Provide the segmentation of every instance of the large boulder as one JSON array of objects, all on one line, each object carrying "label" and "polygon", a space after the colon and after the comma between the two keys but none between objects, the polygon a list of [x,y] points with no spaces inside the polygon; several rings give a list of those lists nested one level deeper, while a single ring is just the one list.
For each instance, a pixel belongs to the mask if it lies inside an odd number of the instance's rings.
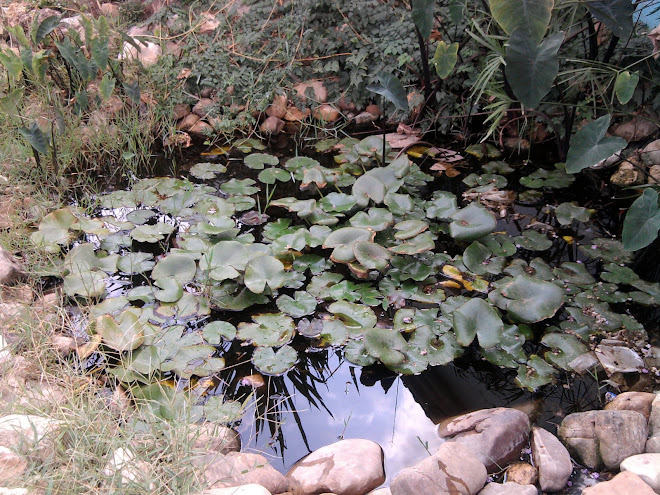
[{"label": "large boulder", "polygon": [[660,493],[660,453],[647,453],[643,454],[635,455],[626,459],[621,463],[620,468],[621,471],[628,471],[637,475],[653,489],[656,493]]},{"label": "large boulder", "polygon": [[628,471],[619,474],[609,481],[600,483],[586,488],[582,491],[582,495],[655,495],[653,489],[643,481],[640,477],[633,473]]},{"label": "large boulder", "polygon": [[457,442],[445,442],[436,453],[413,466],[403,470],[392,480],[390,487],[392,495],[473,495],[481,490],[487,478],[487,472],[485,466],[467,447]]},{"label": "large boulder", "polygon": [[660,453],[660,395],[657,395],[653,401],[651,407],[651,411],[649,417],[649,422],[648,424],[650,437],[647,442],[645,451],[649,453]]},{"label": "large boulder", "polygon": [[376,443],[368,440],[358,439],[347,439],[318,449],[297,462],[286,475],[290,483],[294,495],[302,495],[331,492],[337,495],[362,495],[379,486],[385,481],[382,448]]},{"label": "large boulder", "polygon": [[0,285],[5,285],[12,284],[24,278],[26,274],[24,270],[20,264],[12,254],[0,247]]},{"label": "large boulder", "polygon": [[261,485],[273,494],[277,494],[288,491],[289,485],[288,480],[271,466],[263,456],[251,453],[231,452],[221,456],[215,453],[206,455],[195,460],[196,465],[203,467],[208,489],[234,487],[253,483]]},{"label": "large boulder", "polygon": [[23,456],[4,446],[0,446],[0,483],[5,480],[15,478],[21,475],[26,471],[28,463],[26,457]]},{"label": "large boulder", "polygon": [[627,410],[639,412],[644,415],[647,420],[649,420],[652,404],[656,396],[655,394],[646,392],[625,392],[618,395],[610,402],[605,406],[604,410]]},{"label": "large boulder", "polygon": [[262,486],[258,484],[247,484],[242,486],[223,488],[218,488],[207,490],[197,495],[271,495],[271,492]]},{"label": "large boulder", "polygon": [[438,427],[438,435],[450,442],[460,443],[470,450],[486,467],[489,472],[500,470],[511,460],[518,458],[521,450],[527,443],[529,438],[530,424],[528,416],[522,412],[514,409],[505,408],[482,409],[442,422]]},{"label": "large boulder", "polygon": [[618,469],[620,464],[625,458],[644,452],[647,436],[647,423],[645,418],[641,413],[630,411],[603,410],[576,413],[568,415],[562,422],[558,430],[559,437],[576,459],[587,467],[598,470],[604,467],[611,470]]},{"label": "large boulder", "polygon": [[564,488],[572,473],[573,466],[569,453],[562,443],[552,434],[543,428],[535,427],[532,430],[532,457],[539,472],[539,485],[544,492],[555,492]]},{"label": "large boulder", "polygon": [[480,491],[478,495],[537,495],[539,490],[533,485],[523,485],[512,482],[507,482],[502,484],[498,483],[488,483],[484,489]]},{"label": "large boulder", "polygon": [[224,454],[231,452],[239,452],[241,448],[241,439],[239,434],[233,429],[223,426],[214,424],[209,422],[192,424],[189,437],[195,451],[207,454],[213,453]]}]

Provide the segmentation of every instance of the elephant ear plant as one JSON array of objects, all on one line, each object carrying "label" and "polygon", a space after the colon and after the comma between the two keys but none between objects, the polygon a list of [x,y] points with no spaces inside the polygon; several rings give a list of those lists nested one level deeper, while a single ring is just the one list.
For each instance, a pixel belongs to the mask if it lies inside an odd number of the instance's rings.
[{"label": "elephant ear plant", "polygon": [[[608,332],[626,332],[632,340],[644,340],[645,330],[625,309],[631,305],[656,305],[660,299],[660,285],[646,282],[625,266],[631,258],[615,239],[592,236],[598,229],[589,212],[571,204],[556,209],[558,225],[588,225],[590,234],[580,244],[584,259],[600,260],[605,269],[599,274],[576,262],[550,263],[540,257],[558,243],[543,232],[526,230],[515,238],[498,231],[498,220],[478,199],[509,183],[503,175],[487,174],[466,177],[468,203],[463,203],[452,193],[429,188],[435,179],[404,155],[396,156],[386,147],[384,157],[380,137],[348,141],[329,167],[310,157],[282,158],[262,153],[245,156],[252,179],[231,177],[228,171],[238,169],[233,158],[226,167],[199,163],[191,169],[191,180],[175,178],[142,179],[127,190],[116,191],[100,197],[100,215],[92,219],[72,207],[47,214],[32,240],[52,252],[67,251],[62,268],[65,294],[88,314],[89,353],[103,353],[106,371],[128,386],[137,398],[153,392],[152,385],[172,378],[191,380],[220,374],[231,360],[230,343],[237,343],[262,373],[277,375],[289,372],[304,357],[305,349],[338,348],[347,360],[363,367],[378,362],[401,374],[419,373],[428,367],[448,364],[471,347],[492,364],[517,370],[519,385],[532,390],[550,382],[558,370],[572,371],[573,361],[591,348],[598,336]],[[265,202],[265,192],[279,176],[291,183],[287,196],[274,196]],[[216,414],[208,403],[194,414]],[[548,177],[528,180],[542,189]],[[254,209],[265,204],[270,218]],[[259,216],[257,226],[249,222]]]}]

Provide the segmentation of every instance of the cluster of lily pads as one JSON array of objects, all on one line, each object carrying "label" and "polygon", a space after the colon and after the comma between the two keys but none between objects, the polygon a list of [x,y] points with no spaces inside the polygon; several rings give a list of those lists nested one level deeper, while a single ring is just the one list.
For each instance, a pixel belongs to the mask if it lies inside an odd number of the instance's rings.
[{"label": "cluster of lily pads", "polygon": [[[108,371],[124,383],[146,386],[173,374],[183,379],[213,376],[225,368],[224,344],[237,340],[250,349],[253,365],[263,373],[276,375],[288,372],[300,358],[292,340],[307,339],[310,348],[341,348],[346,360],[364,367],[378,361],[397,372],[415,375],[428,367],[450,363],[469,346],[477,346],[485,359],[496,365],[518,370],[518,384],[532,390],[550,382],[556,370],[572,370],[571,362],[589,350],[597,334],[623,332],[633,340],[646,340],[644,327],[624,310],[631,305],[656,305],[660,299],[660,284],[646,282],[625,265],[632,259],[615,238],[588,236],[579,246],[583,259],[601,259],[599,276],[589,271],[583,262],[565,262],[553,267],[542,256],[556,242],[547,231],[530,228],[515,236],[499,231],[496,215],[480,203],[481,198],[506,189],[512,168],[504,162],[488,161],[480,172],[465,177],[467,204],[450,192],[432,189],[435,179],[407,156],[384,149],[381,137],[321,142],[318,149],[336,153],[329,166],[309,157],[282,158],[256,151],[218,163],[198,163],[191,168],[189,178],[152,178],[140,180],[130,188],[101,196],[99,212],[92,218],[72,206],[47,214],[31,239],[49,252],[67,251],[62,265],[63,291],[82,305],[89,317],[90,352],[104,353]],[[568,185],[575,179],[559,165],[553,170],[539,169],[521,179],[529,202],[541,198],[543,191]],[[547,208],[556,226],[579,229],[595,212],[570,202]],[[296,195],[276,195],[283,189]]]}]

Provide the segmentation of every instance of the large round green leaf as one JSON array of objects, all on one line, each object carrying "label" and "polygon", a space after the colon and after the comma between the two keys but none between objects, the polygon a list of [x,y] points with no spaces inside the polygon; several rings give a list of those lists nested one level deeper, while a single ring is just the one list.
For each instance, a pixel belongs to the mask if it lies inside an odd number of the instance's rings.
[{"label": "large round green leaf", "polygon": [[623,227],[622,238],[624,249],[630,251],[634,251],[647,246],[657,238],[660,227],[660,207],[658,203],[658,194],[656,190],[649,188],[644,190],[643,194],[635,200],[628,211],[625,218]]},{"label": "large round green leaf", "polygon": [[458,343],[464,346],[470,345],[476,336],[482,349],[492,347],[500,343],[504,327],[501,319],[496,310],[491,307],[486,300],[478,298],[473,298],[453,312],[453,325],[457,338]]},{"label": "large round green leaf", "polygon": [[78,221],[68,208],[63,208],[52,212],[44,217],[40,223],[38,231],[31,235],[32,242],[38,246],[44,247],[46,251],[56,253],[60,251],[60,247],[68,245],[76,236],[70,230]]},{"label": "large round green leaf", "polygon": [[332,303],[327,310],[336,315],[346,326],[354,328],[370,328],[375,326],[377,322],[377,318],[372,309],[365,305],[352,303],[347,301],[339,301]]},{"label": "large round green leaf", "polygon": [[592,166],[620,151],[627,146],[627,142],[623,139],[619,137],[606,137],[612,116],[608,114],[591,122],[580,129],[571,140],[571,144],[566,161],[566,172],[573,174]]},{"label": "large round green leaf", "polygon": [[96,319],[96,332],[102,336],[103,343],[109,347],[119,352],[130,351],[138,348],[144,341],[143,325],[139,322],[139,311],[129,309],[124,311],[118,316],[117,320],[110,315],[102,315]]},{"label": "large round green leaf", "polygon": [[171,278],[177,281],[179,284],[184,285],[192,280],[196,272],[196,264],[194,260],[190,255],[184,254],[178,254],[170,254],[160,260],[152,270],[151,277],[157,281],[162,279]]},{"label": "large round green leaf", "polygon": [[287,295],[281,295],[277,298],[276,303],[279,310],[295,318],[299,318],[303,316],[312,314],[317,306],[317,299],[306,291],[296,291],[293,298]]},{"label": "large round green leaf", "polygon": [[564,36],[563,32],[553,34],[539,44],[524,30],[518,29],[511,35],[506,49],[505,60],[506,64],[505,71],[509,83],[514,94],[523,105],[534,109],[549,92],[558,73],[559,67],[558,51],[561,46]]},{"label": "large round green leaf", "polygon": [[451,236],[455,239],[461,241],[473,241],[485,236],[492,232],[496,226],[496,221],[492,214],[484,208],[473,203],[459,210],[451,215],[452,221],[449,226]]},{"label": "large round green leaf", "polygon": [[582,343],[576,336],[557,332],[545,334],[540,343],[552,349],[545,353],[544,357],[547,362],[565,370],[571,370],[569,363],[582,354],[588,352],[587,346]]},{"label": "large round green leaf", "polygon": [[385,185],[382,181],[370,174],[366,174],[359,177],[354,184],[352,190],[352,194],[356,202],[359,206],[366,207],[371,199],[374,203],[379,204],[383,202],[387,189]]},{"label": "large round green leaf", "polygon": [[409,345],[400,333],[391,329],[375,328],[371,328],[366,330],[364,338],[365,347],[369,354],[378,359],[385,365],[395,365],[402,364],[406,359],[405,352]]},{"label": "large round green leaf", "polygon": [[521,365],[518,370],[518,374],[515,382],[520,386],[528,389],[533,392],[537,390],[538,388],[551,382],[555,369],[547,363],[543,359],[536,355],[531,355],[526,365]]},{"label": "large round green leaf", "polygon": [[161,365],[161,371],[172,371],[183,378],[188,379],[194,376],[198,376],[202,377],[211,375],[220,371],[225,367],[225,360],[222,358],[214,357],[216,350],[214,346],[199,344],[194,345],[188,345],[181,347],[175,355]]},{"label": "large round green leaf", "polygon": [[288,345],[284,345],[276,351],[270,347],[259,347],[253,352],[252,361],[254,365],[260,372],[275,376],[284,374],[295,366],[298,356],[295,349]]},{"label": "large round green leaf", "polygon": [[293,320],[288,316],[281,314],[261,314],[251,317],[255,323],[240,323],[238,327],[237,335],[239,339],[252,343],[257,346],[273,347],[286,344],[291,341],[295,333],[295,326]]},{"label": "large round green leaf", "polygon": [[490,293],[489,298],[501,309],[508,311],[509,316],[519,321],[530,323],[540,321],[552,317],[563,304],[564,298],[562,289],[553,283],[540,280],[524,275],[518,275]]},{"label": "large round green leaf", "polygon": [[246,266],[244,280],[246,287],[252,292],[258,294],[263,293],[267,285],[272,291],[282,287],[285,282],[285,270],[282,262],[270,255],[260,255],[250,260]]},{"label": "large round green leaf", "polygon": [[528,32],[532,40],[538,43],[544,37],[549,25],[554,4],[554,0],[489,0],[491,12],[495,20],[507,34],[511,35],[517,30],[524,30]]},{"label": "large round green leaf", "polygon": [[375,243],[367,241],[358,241],[353,244],[353,249],[355,257],[361,265],[368,269],[373,269],[381,271],[385,269],[389,264],[389,260],[391,257],[390,252],[385,248]]},{"label": "large round green leaf", "polygon": [[275,156],[264,153],[254,153],[247,156],[244,160],[244,164],[248,167],[252,169],[262,170],[266,164],[269,165],[279,165],[279,159]]}]

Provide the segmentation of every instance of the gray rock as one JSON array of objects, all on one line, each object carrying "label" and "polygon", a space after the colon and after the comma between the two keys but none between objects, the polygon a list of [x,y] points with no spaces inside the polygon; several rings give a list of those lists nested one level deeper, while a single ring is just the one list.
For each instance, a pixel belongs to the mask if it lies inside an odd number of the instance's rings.
[{"label": "gray rock", "polygon": [[500,470],[510,461],[518,457],[522,448],[528,442],[530,427],[528,416],[522,412],[514,409],[504,408],[495,408],[476,411],[442,422],[438,427],[438,433],[440,437],[452,442],[460,443],[469,449],[486,467],[489,472]]},{"label": "gray rock", "polygon": [[234,487],[253,483],[261,485],[272,493],[277,494],[288,491],[289,482],[283,475],[270,466],[265,458],[259,454],[231,452],[222,456],[215,454],[209,454],[195,460],[195,465],[203,467],[208,489]]},{"label": "gray rock", "polygon": [[47,444],[46,437],[54,432],[60,426],[61,422],[34,415],[9,415],[0,418],[0,445],[8,447],[19,447],[28,451],[35,445],[42,449]]},{"label": "gray rock", "polygon": [[20,476],[26,471],[28,463],[25,457],[4,446],[0,446],[0,480],[6,480]]},{"label": "gray rock", "polygon": [[647,166],[651,166],[660,164],[660,139],[653,141],[644,147],[641,153],[642,159]]},{"label": "gray rock", "polygon": [[604,466],[611,470],[618,469],[619,465],[625,458],[644,452],[647,436],[647,425],[646,420],[642,414],[634,411],[606,411],[591,411],[571,414],[563,420],[558,430],[558,436],[578,461],[591,469],[600,469]]},{"label": "gray rock", "polygon": [[375,490],[368,493],[368,495],[392,495],[391,491],[389,487],[383,487],[385,488],[380,488]]},{"label": "gray rock", "polygon": [[620,468],[621,471],[629,471],[637,475],[657,493],[660,493],[660,453],[646,453],[632,456],[626,459],[621,463]]},{"label": "gray rock", "polygon": [[383,462],[383,453],[380,445],[372,441],[360,439],[347,439],[318,449],[296,463],[289,471],[286,476],[295,495],[305,495],[315,493],[332,492],[338,495],[362,495],[379,486],[385,481]]},{"label": "gray rock", "polygon": [[150,491],[154,488],[154,484],[148,482],[150,475],[151,467],[147,462],[136,459],[135,454],[129,449],[125,449],[120,447],[113,451],[111,456],[103,471],[103,475],[109,478],[120,479],[123,485],[134,484],[144,484],[144,488],[148,487]]},{"label": "gray rock", "polygon": [[596,351],[596,355],[601,364],[608,375],[618,372],[626,373],[627,372],[637,372],[644,368],[644,363],[642,359],[634,350],[624,346],[608,345],[600,345]]},{"label": "gray rock", "polygon": [[553,492],[558,491],[564,488],[572,473],[573,467],[569,453],[562,443],[552,434],[543,428],[535,427],[532,430],[532,455],[534,462],[538,469],[539,473],[539,484],[542,490],[546,492]]},{"label": "gray rock", "polygon": [[613,135],[624,138],[627,142],[643,140],[649,137],[658,130],[658,125],[654,122],[658,119],[648,116],[637,116],[632,119],[617,126],[612,132]]},{"label": "gray rock", "polygon": [[208,422],[191,425],[191,430],[189,436],[195,451],[202,452],[209,454],[212,453],[225,454],[231,452],[239,452],[241,448],[241,439],[239,434],[233,429]]},{"label": "gray rock", "polygon": [[480,491],[478,495],[537,495],[539,490],[533,485],[523,485],[512,482],[502,483],[488,483],[484,489]]},{"label": "gray rock", "polygon": [[215,103],[211,98],[202,98],[192,107],[192,113],[197,115],[202,118],[206,117],[206,116]]},{"label": "gray rock", "polygon": [[652,436],[647,440],[645,450],[646,453],[660,453],[660,433],[657,434]]},{"label": "gray rock", "polygon": [[585,488],[582,492],[582,495],[654,495],[655,493],[650,486],[645,483],[640,477],[631,472],[622,472],[609,481],[599,483],[593,486]]},{"label": "gray rock", "polygon": [[655,394],[646,392],[625,392],[618,395],[610,402],[605,406],[604,410],[629,410],[638,412],[644,415],[647,420],[649,420],[652,404],[656,396]]},{"label": "gray rock", "polygon": [[0,247],[0,285],[7,285],[12,284],[26,277],[26,273],[20,264],[12,254]]},{"label": "gray rock", "polygon": [[648,425],[650,434],[652,435],[660,434],[660,395],[656,395],[651,405],[651,411],[649,417],[649,423]]},{"label": "gray rock", "polygon": [[390,488],[392,495],[474,495],[482,488],[487,478],[487,471],[482,462],[468,449],[459,442],[447,442],[440,447],[436,453],[413,466],[400,472],[391,483]]},{"label": "gray rock", "polygon": [[197,495],[271,495],[271,492],[259,484],[246,484],[246,485],[224,488],[218,488],[207,490]]}]

